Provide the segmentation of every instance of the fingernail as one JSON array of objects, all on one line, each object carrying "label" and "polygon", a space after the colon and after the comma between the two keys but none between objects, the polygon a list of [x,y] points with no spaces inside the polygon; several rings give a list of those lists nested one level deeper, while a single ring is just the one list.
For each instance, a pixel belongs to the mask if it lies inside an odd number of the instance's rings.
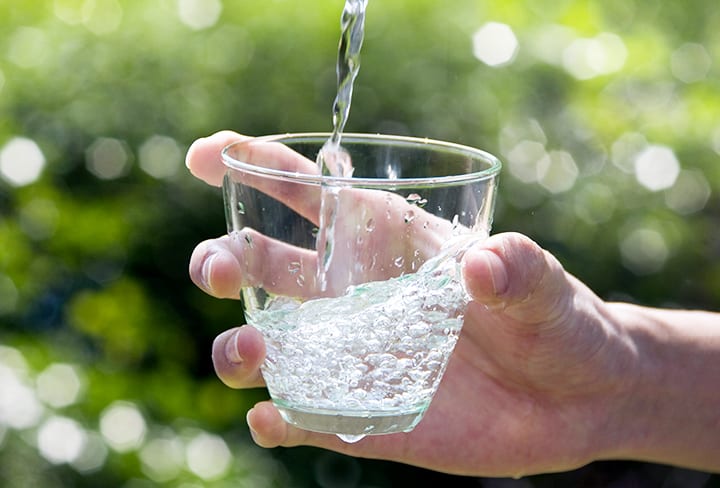
[{"label": "fingernail", "polygon": [[233,364],[238,365],[242,363],[243,359],[240,354],[237,345],[240,332],[238,331],[234,332],[231,337],[227,341],[225,347],[225,353],[227,361]]},{"label": "fingernail", "polygon": [[210,278],[212,270],[213,263],[217,255],[213,253],[205,257],[202,267],[200,281],[201,279],[201,284],[206,291],[211,291],[212,289],[210,285]]},{"label": "fingernail", "polygon": [[504,263],[498,255],[490,251],[485,251],[480,254],[482,254],[482,258],[489,269],[493,287],[494,294],[497,296],[503,295],[507,291],[509,284],[507,273]]}]

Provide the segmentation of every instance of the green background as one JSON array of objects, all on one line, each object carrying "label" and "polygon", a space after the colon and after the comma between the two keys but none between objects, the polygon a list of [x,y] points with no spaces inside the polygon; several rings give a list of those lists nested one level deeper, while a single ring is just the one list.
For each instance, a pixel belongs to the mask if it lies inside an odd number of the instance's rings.
[{"label": "green background", "polygon": [[[242,321],[238,303],[211,299],[193,286],[187,275],[188,258],[197,242],[226,232],[220,193],[192,178],[183,167],[184,153],[193,140],[225,128],[251,135],[330,130],[341,0],[304,2],[285,0],[43,0],[0,3],[0,486],[247,487],[277,486],[382,487],[422,482],[447,486],[717,486],[719,480],[704,473],[640,463],[602,462],[568,473],[507,480],[450,477],[391,463],[358,460],[310,448],[260,450],[250,440],[244,420],[246,409],[267,395],[264,391],[230,391],[212,372],[210,349],[214,335]],[[713,1],[609,0],[604,1],[532,0],[480,1],[370,0],[361,68],[347,131],[397,133],[448,140],[487,149],[505,162],[493,231],[522,231],[556,254],[567,268],[603,297],[659,306],[717,309],[720,299],[720,12]],[[509,25],[520,44],[514,57],[502,66],[488,66],[473,55],[473,35],[489,21]],[[48,455],[39,439],[59,420],[86,441],[85,461],[63,462]],[[141,418],[141,435],[124,447],[115,446],[102,425],[119,406]],[[22,404],[25,423],[8,421],[3,409]],[[668,158],[640,164],[646,148],[660,149]],[[215,453],[208,461],[193,446]],[[32,174],[32,158],[42,166]]]}]

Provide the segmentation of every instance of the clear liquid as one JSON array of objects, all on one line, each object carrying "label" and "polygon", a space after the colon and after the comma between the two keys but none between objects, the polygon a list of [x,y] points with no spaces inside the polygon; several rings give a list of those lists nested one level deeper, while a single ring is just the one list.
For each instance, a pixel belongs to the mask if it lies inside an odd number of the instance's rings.
[{"label": "clear liquid", "polygon": [[367,283],[349,288],[342,297],[320,298],[302,303],[280,299],[262,311],[254,311],[247,319],[262,332],[266,340],[267,356],[262,372],[274,401],[286,418],[303,428],[340,434],[347,440],[366,435],[412,429],[419,420],[432,399],[458,337],[469,298],[463,287],[458,261],[454,256],[458,247],[454,247],[427,262],[415,273],[384,281]]},{"label": "clear liquid", "polygon": [[[351,106],[354,83],[360,68],[360,53],[364,37],[365,14],[368,0],[346,0],[341,18],[341,36],[338,49],[337,66],[337,92],[332,110],[333,130],[331,135],[318,153],[316,162],[322,174],[334,176],[351,177],[353,173],[353,165],[349,154],[341,146],[342,133],[346,124]],[[330,266],[334,244],[334,229],[337,216],[337,189],[323,184],[320,214],[320,222],[316,245],[320,258],[321,265],[318,269],[318,280],[321,290],[325,291],[327,286],[326,276]]]},{"label": "clear liquid", "polygon": [[365,14],[368,0],[346,0],[341,19],[341,36],[339,45],[336,70],[337,74],[337,92],[332,111],[333,131],[331,136],[318,154],[317,163],[322,173],[331,175],[348,177],[352,175],[352,165],[348,155],[340,146],[343,131],[347,121],[351,105],[354,83],[360,68],[360,53],[364,37],[364,30]]}]

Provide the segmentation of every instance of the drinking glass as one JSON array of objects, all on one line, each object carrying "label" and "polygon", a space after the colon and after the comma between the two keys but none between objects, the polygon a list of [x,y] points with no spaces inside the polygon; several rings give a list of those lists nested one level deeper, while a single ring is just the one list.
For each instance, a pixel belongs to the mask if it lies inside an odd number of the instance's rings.
[{"label": "drinking glass", "polygon": [[500,161],[482,150],[450,143],[409,137],[372,134],[344,134],[340,152],[323,152],[325,161],[340,160],[351,169],[351,176],[332,176],[321,170],[316,160],[330,134],[309,133],[266,136],[237,142],[225,148],[222,155],[226,168],[223,191],[228,229],[244,278],[240,294],[246,321],[264,335],[267,354],[261,370],[272,400],[286,422],[308,430],[337,434],[346,441],[355,441],[366,435],[410,431],[419,422],[432,400],[458,337],[469,298],[464,287],[460,262],[466,249],[486,238],[491,227]]}]

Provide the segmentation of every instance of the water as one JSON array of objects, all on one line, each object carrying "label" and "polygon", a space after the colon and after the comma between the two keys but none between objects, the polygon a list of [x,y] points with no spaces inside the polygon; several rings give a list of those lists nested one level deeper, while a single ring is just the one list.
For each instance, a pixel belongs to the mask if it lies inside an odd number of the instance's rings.
[{"label": "water", "polygon": [[286,420],[306,428],[339,434],[346,441],[357,441],[365,435],[411,429],[420,419],[436,390],[461,329],[465,308],[469,300],[463,286],[458,261],[454,256],[459,250],[454,245],[427,262],[415,273],[384,281],[367,283],[349,288],[342,297],[320,298],[301,303],[279,297],[264,310],[252,312],[249,322],[261,330],[266,340],[267,356],[262,372],[273,399]]},{"label": "water", "polygon": [[341,19],[341,37],[338,49],[337,68],[337,92],[332,111],[333,131],[331,136],[318,154],[317,163],[323,174],[348,177],[352,175],[352,166],[349,156],[340,146],[343,131],[347,121],[351,105],[354,83],[360,68],[360,53],[364,37],[364,25],[367,0],[346,0]]},{"label": "water", "polygon": [[[346,0],[341,18],[341,36],[339,45],[336,70],[337,74],[337,92],[333,106],[333,132],[319,152],[316,162],[322,174],[334,176],[351,177],[353,173],[353,166],[350,156],[341,146],[342,134],[348,118],[351,105],[354,83],[360,68],[360,53],[364,37],[365,14],[368,0]],[[325,291],[327,286],[326,276],[330,266],[334,244],[334,233],[338,195],[338,189],[323,185],[321,202],[319,231],[316,242],[321,264],[318,271],[318,280],[321,290]]]}]

